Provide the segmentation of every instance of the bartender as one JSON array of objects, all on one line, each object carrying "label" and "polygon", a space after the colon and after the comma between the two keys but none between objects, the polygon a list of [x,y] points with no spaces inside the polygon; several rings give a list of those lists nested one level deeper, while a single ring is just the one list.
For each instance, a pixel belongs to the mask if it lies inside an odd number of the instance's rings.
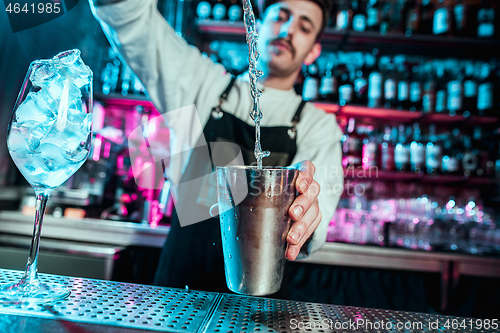
[{"label": "bartender", "polygon": [[[237,143],[246,166],[254,163],[255,127],[250,115],[252,105],[248,72],[236,78],[226,72],[223,66],[202,55],[198,49],[190,45],[173,30],[158,11],[156,0],[89,0],[92,10],[110,41],[145,86],[149,98],[163,115],[171,134],[170,147],[172,154],[166,173],[172,183],[179,185],[173,194],[175,205],[169,234],[161,254],[155,279],[157,285],[182,288],[187,285],[193,289],[229,293],[225,280],[219,219],[206,216],[209,206],[217,201],[209,180],[193,191],[182,191],[183,185],[206,174],[205,165],[210,168],[209,172],[213,175],[212,162],[203,160],[204,148],[215,142]],[[302,66],[312,64],[321,53],[320,39],[329,16],[330,6],[329,0],[265,0],[258,28],[259,36],[258,45],[261,55],[258,66],[263,72],[258,85],[262,93],[259,103],[263,114],[261,125],[261,143],[263,150],[269,150],[272,154],[263,160],[264,165],[285,166],[293,165],[300,169],[296,187],[299,194],[288,211],[293,221],[287,237],[286,257],[290,260],[310,254],[320,248],[326,241],[327,230],[343,188],[340,141],[342,133],[333,114],[329,114],[302,100],[293,88]],[[197,223],[183,220],[189,211],[199,215]],[[193,149],[190,154],[185,154],[187,146]]]}]

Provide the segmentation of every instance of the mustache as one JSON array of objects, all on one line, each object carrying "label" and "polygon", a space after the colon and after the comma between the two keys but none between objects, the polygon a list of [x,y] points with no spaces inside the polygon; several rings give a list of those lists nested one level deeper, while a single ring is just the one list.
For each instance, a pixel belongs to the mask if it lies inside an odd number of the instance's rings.
[{"label": "mustache", "polygon": [[289,49],[292,54],[292,55],[294,58],[296,53],[295,49],[291,43],[288,39],[281,38],[277,38],[273,40],[272,40],[270,44],[272,45],[275,44],[279,44],[281,43],[286,45]]}]

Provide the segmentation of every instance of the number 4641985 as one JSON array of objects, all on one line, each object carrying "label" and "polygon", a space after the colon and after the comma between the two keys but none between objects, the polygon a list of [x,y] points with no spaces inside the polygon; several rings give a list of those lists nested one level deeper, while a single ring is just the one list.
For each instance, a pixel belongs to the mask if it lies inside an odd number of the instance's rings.
[{"label": "number 4641985", "polygon": [[488,330],[490,329],[497,330],[499,326],[497,319],[465,319],[461,320],[457,319],[448,319],[443,326],[448,329],[461,329],[459,328],[468,329],[483,329]]},{"label": "number 4641985", "polygon": [[61,10],[60,3],[54,3],[49,2],[45,3],[39,3],[35,5],[34,3],[28,5],[26,2],[21,8],[21,4],[17,3],[8,3],[6,10],[9,14],[14,13],[16,14],[21,13],[36,13],[43,14],[41,13],[49,14],[53,14],[51,13],[58,14]]}]

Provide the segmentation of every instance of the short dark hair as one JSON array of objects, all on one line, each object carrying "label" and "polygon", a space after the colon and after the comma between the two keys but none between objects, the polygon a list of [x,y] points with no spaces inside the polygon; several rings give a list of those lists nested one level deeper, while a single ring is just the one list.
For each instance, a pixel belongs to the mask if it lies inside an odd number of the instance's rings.
[{"label": "short dark hair", "polygon": [[[318,5],[321,9],[323,13],[323,18],[321,28],[318,34],[317,39],[318,40],[320,39],[326,28],[327,22],[329,21],[332,3],[332,0],[308,0],[313,2]],[[263,0],[262,13],[264,13],[267,9],[267,8],[276,3],[280,2],[282,0]]]}]

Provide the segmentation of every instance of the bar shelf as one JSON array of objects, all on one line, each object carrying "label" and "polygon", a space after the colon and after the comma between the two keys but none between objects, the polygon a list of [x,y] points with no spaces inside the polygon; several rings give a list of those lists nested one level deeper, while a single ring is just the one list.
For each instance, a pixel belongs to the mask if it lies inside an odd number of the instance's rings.
[{"label": "bar shelf", "polygon": [[371,181],[375,180],[392,181],[419,181],[427,183],[474,185],[478,186],[483,185],[490,185],[494,180],[487,177],[468,177],[461,175],[450,175],[442,174],[436,175],[418,174],[410,172],[392,172],[376,170],[374,168],[366,170],[358,169],[348,169],[344,171],[344,177],[346,180],[365,181],[369,180]]},{"label": "bar shelf", "polygon": [[[370,50],[375,47],[383,49],[389,53],[401,53],[410,52],[425,55],[431,55],[435,57],[437,53],[441,57],[480,58],[487,59],[495,55],[497,46],[500,44],[500,40],[496,39],[485,39],[458,37],[441,36],[418,34],[407,36],[403,33],[399,34],[391,34],[383,35],[377,32],[358,32],[347,30],[340,31],[333,28],[327,28],[320,42],[326,47],[338,47],[340,42],[343,46],[344,50]],[[197,23],[198,31],[204,35],[212,39],[222,39],[238,41],[245,41],[245,28],[243,22],[236,22],[232,23],[228,21],[199,20]],[[459,53],[455,52],[459,49]]]}]

